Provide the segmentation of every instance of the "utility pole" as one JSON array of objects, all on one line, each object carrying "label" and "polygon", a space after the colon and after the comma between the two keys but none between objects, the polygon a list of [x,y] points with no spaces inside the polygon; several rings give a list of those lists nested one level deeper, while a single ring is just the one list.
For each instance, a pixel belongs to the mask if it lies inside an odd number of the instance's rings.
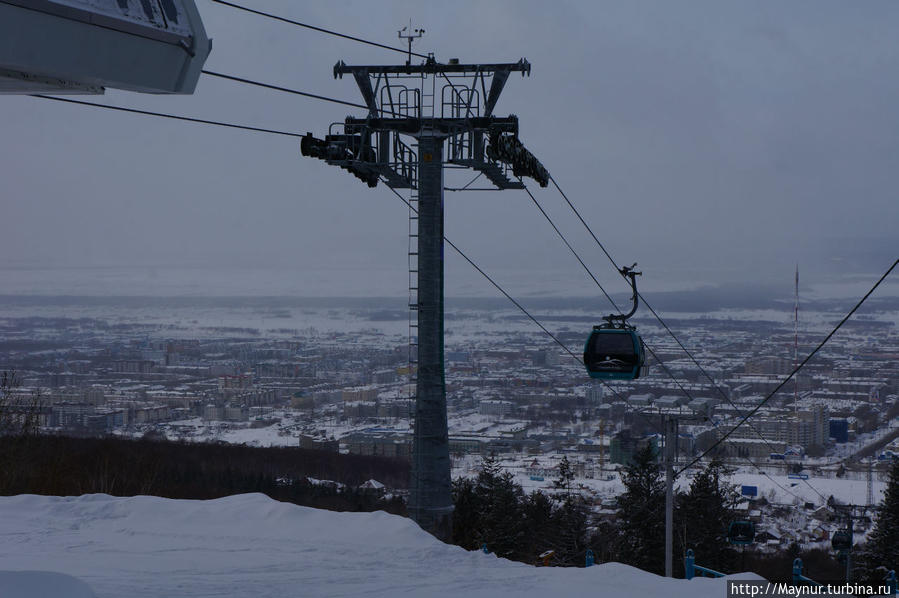
[{"label": "utility pole", "polygon": [[850,505],[848,528],[848,532],[850,540],[850,546],[846,553],[846,582],[847,584],[851,582],[852,574],[852,559],[851,555],[852,551],[852,541],[854,533],[852,505]]},{"label": "utility pole", "polygon": [[415,404],[411,480],[408,508],[411,517],[424,529],[442,540],[449,540],[453,527],[444,366],[444,165],[477,170],[498,189],[523,189],[520,177],[530,176],[546,187],[549,175],[539,162],[519,141],[517,116],[497,117],[492,113],[510,73],[530,74],[530,65],[524,58],[515,63],[489,64],[461,64],[456,58],[440,64],[431,54],[422,64],[412,65],[410,60],[404,65],[349,66],[340,61],[333,67],[334,78],[352,75],[369,110],[364,118],[347,117],[343,123],[338,123],[322,141],[308,133],[301,141],[302,154],[339,166],[374,188],[380,180],[393,189],[410,189],[410,307],[417,321],[410,325],[410,377],[415,376]]},{"label": "utility pole", "polygon": [[600,439],[599,454],[599,460],[600,478],[602,475],[605,453],[605,427],[606,423],[605,419],[600,419],[599,426]]},{"label": "utility pole", "polygon": [[674,467],[678,430],[678,419],[670,415],[663,415],[664,431],[664,456],[666,476],[665,527],[665,577],[673,577],[673,526],[674,494],[673,490],[674,476]]},{"label": "utility pole", "polygon": [[[833,547],[838,550],[840,559],[845,559],[845,577],[846,583],[850,583],[852,575],[852,559],[851,555],[853,546],[854,526],[854,521],[856,518],[855,511],[858,505],[848,504],[841,509],[846,518],[847,522],[846,529],[835,533],[833,541]],[[861,507],[863,514],[867,508]]]},{"label": "utility pole", "polygon": [[[659,402],[653,407],[658,408],[658,413],[661,423],[661,430],[663,446],[662,451],[662,460],[665,470],[665,577],[673,577],[673,545],[674,484],[675,478],[674,467],[678,450],[678,443],[679,425],[681,421],[687,422],[708,420],[711,414],[709,405],[703,402],[695,401],[687,405],[687,399],[683,397],[676,397],[673,401]],[[653,406],[649,405],[646,410],[637,410],[636,413],[642,413],[648,417]]]},{"label": "utility pole", "polygon": [[873,479],[873,455],[867,459],[866,492],[866,507],[870,508],[874,508]]}]

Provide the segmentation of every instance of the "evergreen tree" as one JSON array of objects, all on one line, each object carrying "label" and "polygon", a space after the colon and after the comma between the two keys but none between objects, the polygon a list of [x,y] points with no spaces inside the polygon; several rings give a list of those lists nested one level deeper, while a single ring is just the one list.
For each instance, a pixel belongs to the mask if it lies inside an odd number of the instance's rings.
[{"label": "evergreen tree", "polygon": [[552,511],[551,526],[554,534],[553,549],[555,550],[554,563],[568,565],[581,565],[586,548],[587,522],[587,509],[581,496],[576,493],[572,493],[572,484],[575,476],[574,469],[566,456],[563,457],[559,465],[559,477],[554,482],[554,489],[565,491],[553,497],[560,504]]},{"label": "evergreen tree", "polygon": [[492,455],[484,459],[480,473],[474,481],[458,479],[454,484],[454,500],[455,504],[453,537],[457,544],[468,549],[476,549],[486,544],[488,549],[501,557],[520,560],[525,557],[523,553],[525,533],[523,513],[524,494],[522,488],[514,482],[512,474],[503,470]]},{"label": "evergreen tree", "polygon": [[485,463],[482,471],[478,477],[476,490],[482,507],[482,540],[491,551],[504,558],[519,559],[525,532],[523,525],[522,506],[524,495],[522,488],[514,482],[512,474],[502,470],[497,462],[491,456]]},{"label": "evergreen tree", "polygon": [[571,495],[571,486],[574,476],[574,471],[566,455],[563,457],[559,465],[559,478],[554,481],[554,489],[565,490],[565,499],[568,499]]},{"label": "evergreen tree", "polygon": [[881,568],[879,573],[890,570],[899,570],[899,461],[893,464],[884,497],[877,510],[875,525],[869,536],[861,556],[860,563],[864,568],[864,577],[874,581],[882,581],[882,575],[875,574],[875,570]]},{"label": "evergreen tree", "polygon": [[583,566],[586,547],[587,525],[587,509],[581,497],[576,495],[569,495],[553,512],[553,528],[556,534],[554,545],[555,552],[554,559],[556,563],[571,566]]},{"label": "evergreen tree", "polygon": [[732,572],[735,564],[735,551],[729,547],[726,537],[728,527],[734,518],[734,507],[740,500],[734,485],[727,482],[728,473],[720,461],[714,459],[705,469],[694,477],[688,493],[679,496],[679,506],[676,514],[679,521],[675,528],[683,535],[679,540],[684,552],[688,548],[693,549],[697,559],[702,565],[728,573]]},{"label": "evergreen tree", "polygon": [[474,550],[480,548],[480,529],[481,507],[479,497],[475,490],[475,480],[459,477],[453,483],[452,493],[454,506],[453,519],[453,543],[468,550]]},{"label": "evergreen tree", "polygon": [[536,564],[538,555],[548,550],[556,548],[558,534],[555,528],[556,521],[553,517],[553,502],[547,494],[536,490],[526,497],[523,505],[524,527],[526,531],[522,544],[522,551],[525,556],[524,562]]},{"label": "evergreen tree", "polygon": [[656,462],[654,448],[648,444],[635,454],[632,461],[624,470],[624,479],[625,491],[618,499],[617,537],[615,551],[618,559],[622,562],[660,575],[664,573],[664,519],[665,489],[659,466]]}]

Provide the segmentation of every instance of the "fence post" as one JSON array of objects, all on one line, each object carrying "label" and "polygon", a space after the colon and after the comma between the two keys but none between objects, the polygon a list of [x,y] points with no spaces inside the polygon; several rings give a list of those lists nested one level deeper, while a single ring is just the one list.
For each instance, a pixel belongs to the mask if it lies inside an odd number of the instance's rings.
[{"label": "fence post", "polygon": [[684,561],[685,563],[685,578],[688,580],[692,580],[695,574],[694,565],[694,559],[695,561],[694,553],[692,549],[687,549]]},{"label": "fence post", "polygon": [[793,568],[792,575],[794,584],[800,584],[803,580],[802,578],[803,566],[801,558],[797,558],[793,562]]}]

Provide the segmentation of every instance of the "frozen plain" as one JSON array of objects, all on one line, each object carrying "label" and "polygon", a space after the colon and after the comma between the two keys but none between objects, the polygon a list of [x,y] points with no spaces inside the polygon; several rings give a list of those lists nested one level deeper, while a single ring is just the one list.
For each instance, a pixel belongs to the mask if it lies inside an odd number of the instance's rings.
[{"label": "frozen plain", "polygon": [[[143,496],[122,498],[100,495],[73,497],[16,496],[0,498],[0,568],[10,571],[52,571],[74,577],[70,587],[77,588],[79,579],[89,585],[98,598],[167,596],[283,598],[290,596],[329,597],[372,596],[458,597],[637,596],[693,597],[699,595],[726,595],[725,579],[669,580],[616,562],[586,568],[536,568],[441,543],[404,518],[383,513],[336,513],[281,503],[258,493],[205,501],[174,500]],[[18,575],[0,572],[0,585]],[[741,574],[740,579],[759,579],[755,574]]]}]

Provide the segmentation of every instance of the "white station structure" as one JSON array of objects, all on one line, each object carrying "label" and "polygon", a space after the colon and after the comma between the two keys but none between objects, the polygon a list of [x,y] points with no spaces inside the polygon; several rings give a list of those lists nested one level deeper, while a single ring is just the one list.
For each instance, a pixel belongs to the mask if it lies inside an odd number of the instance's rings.
[{"label": "white station structure", "polygon": [[194,0],[0,0],[0,94],[101,94],[108,88],[155,94],[193,94],[211,46]]}]

